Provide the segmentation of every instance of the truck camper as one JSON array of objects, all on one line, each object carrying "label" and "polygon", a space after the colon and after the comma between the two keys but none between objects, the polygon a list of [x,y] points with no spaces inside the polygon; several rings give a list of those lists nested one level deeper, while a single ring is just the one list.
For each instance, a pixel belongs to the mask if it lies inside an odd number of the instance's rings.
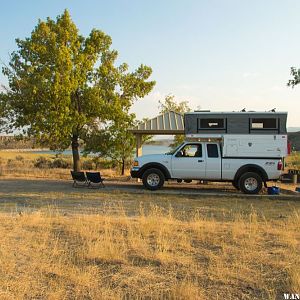
[{"label": "truck camper", "polygon": [[263,185],[267,186],[267,182],[278,180],[283,170],[284,160],[288,153],[287,134],[286,126],[287,112],[206,112],[197,111],[184,114],[185,136],[185,142],[175,150],[165,154],[147,155],[135,158],[131,173],[132,177],[141,178],[145,187],[151,190],[155,190],[161,188],[166,180],[172,179],[185,180],[228,181],[232,182],[233,186],[244,193],[255,194],[259,193]]}]

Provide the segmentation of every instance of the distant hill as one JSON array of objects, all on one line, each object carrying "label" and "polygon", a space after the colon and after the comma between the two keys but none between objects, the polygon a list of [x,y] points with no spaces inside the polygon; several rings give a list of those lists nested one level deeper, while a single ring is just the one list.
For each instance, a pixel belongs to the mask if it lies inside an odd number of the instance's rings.
[{"label": "distant hill", "polygon": [[296,132],[300,131],[300,127],[288,127],[287,130],[289,133],[292,132]]},{"label": "distant hill", "polygon": [[289,132],[288,135],[288,140],[291,142],[292,146],[292,150],[299,151],[300,151],[300,131],[296,132]]}]

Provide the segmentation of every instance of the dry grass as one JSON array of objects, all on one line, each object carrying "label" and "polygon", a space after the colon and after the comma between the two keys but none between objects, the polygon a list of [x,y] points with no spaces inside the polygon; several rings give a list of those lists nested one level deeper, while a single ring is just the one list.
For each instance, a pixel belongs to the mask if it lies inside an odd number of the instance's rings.
[{"label": "dry grass", "polygon": [[[144,194],[132,194],[113,189],[109,190],[72,189],[71,183],[62,181],[53,183],[45,181],[19,180],[1,180],[0,185],[0,276],[0,299],[283,299],[283,292],[300,292],[300,204],[298,200],[284,201],[273,199],[216,198],[202,198],[198,196],[187,196]],[[59,169],[32,169],[33,155],[22,153],[23,159],[15,159],[21,153],[9,154],[5,157],[1,154],[4,177],[36,177],[69,178],[69,170]],[[7,166],[9,158],[12,162]]]},{"label": "dry grass", "polygon": [[[9,151],[0,151],[0,176],[8,178],[45,178],[66,179],[70,179],[70,168],[62,169],[64,168],[38,168],[34,166],[35,161],[40,158],[43,157],[50,160],[55,158],[55,154],[44,154],[31,152]],[[102,167],[102,173],[107,177],[115,177],[119,175],[119,171],[111,168],[103,169]],[[60,155],[61,158],[71,163],[72,159],[71,155]],[[91,158],[82,157],[80,161],[83,163]],[[127,176],[129,171],[127,170]]]},{"label": "dry grass", "polygon": [[287,157],[286,161],[288,170],[289,169],[300,169],[300,152],[293,152]]},{"label": "dry grass", "polygon": [[116,207],[106,207],[105,213],[89,215],[72,215],[60,213],[54,208],[29,213],[15,214],[0,213],[0,299],[268,299],[283,298],[283,292],[300,292],[299,266],[300,238],[299,224],[300,220],[299,210],[294,210],[290,217],[268,220],[262,217],[253,209],[247,214],[236,213],[234,217],[227,218],[224,212],[224,220],[206,218],[196,211],[187,217],[184,213],[177,214],[172,208],[164,209],[154,205],[146,210],[141,206],[138,213],[133,217],[128,216],[122,206]]}]

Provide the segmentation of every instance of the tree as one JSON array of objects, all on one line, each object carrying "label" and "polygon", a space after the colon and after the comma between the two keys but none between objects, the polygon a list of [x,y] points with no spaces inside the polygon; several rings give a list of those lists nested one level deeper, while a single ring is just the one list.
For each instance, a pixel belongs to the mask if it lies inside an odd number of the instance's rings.
[{"label": "tree", "polygon": [[291,67],[291,74],[293,78],[294,79],[289,80],[287,84],[287,85],[292,87],[293,88],[298,84],[300,83],[300,69],[296,69],[295,67]]},{"label": "tree", "polygon": [[100,126],[96,126],[88,133],[87,142],[84,148],[84,153],[87,154],[92,152],[97,154],[102,157],[108,158],[121,167],[121,174],[124,175],[125,171],[125,165],[127,160],[133,156],[133,151],[135,143],[135,139],[133,134],[128,130],[133,127],[135,115],[124,112],[122,116],[119,115],[118,117],[106,124],[101,124]]},{"label": "tree", "polygon": [[4,104],[1,100],[0,98],[0,133],[2,132],[4,123],[5,123],[4,120],[5,113]]},{"label": "tree", "polygon": [[3,74],[7,76],[9,85],[3,97],[10,108],[9,120],[13,128],[22,128],[25,135],[34,136],[39,143],[47,145],[53,150],[63,150],[72,145],[74,171],[80,170],[79,144],[80,140],[85,141],[86,133],[97,123],[106,123],[113,119],[117,120],[119,114],[124,111],[128,111],[134,100],[147,95],[152,89],[156,82],[148,80],[152,72],[150,67],[142,65],[132,72],[128,72],[128,65],[124,63],[117,67],[114,64],[117,58],[118,52],[110,49],[112,39],[100,30],[93,29],[87,38],[80,35],[67,10],[63,14],[57,17],[56,21],[49,18],[45,21],[40,20],[32,32],[30,37],[24,40],[16,39],[18,50],[12,53],[9,65],[3,68]]},{"label": "tree", "polygon": [[[102,124],[102,126],[97,126],[92,130],[88,133],[90,137],[86,138],[87,142],[84,148],[84,154],[95,153],[102,157],[108,158],[112,160],[120,167],[121,171],[121,175],[125,175],[125,167],[128,161],[132,159],[134,155],[134,151],[136,144],[136,140],[134,135],[129,130],[138,125],[139,121],[135,121],[135,115],[129,113],[125,111],[122,116],[119,115],[118,119],[113,120],[107,124]],[[144,135],[142,143],[149,140],[153,137],[149,135]]]},{"label": "tree", "polygon": [[[174,95],[168,94],[163,101],[159,101],[160,106],[159,104],[160,113],[162,114],[171,111],[173,111],[177,113],[183,114],[187,112],[191,111],[188,101],[185,101],[177,102]],[[172,144],[169,146],[173,149],[180,145],[184,140],[184,135],[176,135]]]}]

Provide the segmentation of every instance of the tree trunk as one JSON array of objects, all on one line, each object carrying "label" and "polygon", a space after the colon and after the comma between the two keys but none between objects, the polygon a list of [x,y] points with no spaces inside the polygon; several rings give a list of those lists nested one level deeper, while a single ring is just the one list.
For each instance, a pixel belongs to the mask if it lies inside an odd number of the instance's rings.
[{"label": "tree trunk", "polygon": [[77,135],[73,135],[72,140],[72,146],[73,164],[73,170],[77,172],[79,172],[81,168],[80,167],[80,163],[79,146],[79,140]]},{"label": "tree trunk", "polygon": [[122,159],[122,168],[121,175],[124,175],[125,173],[125,159]]}]

